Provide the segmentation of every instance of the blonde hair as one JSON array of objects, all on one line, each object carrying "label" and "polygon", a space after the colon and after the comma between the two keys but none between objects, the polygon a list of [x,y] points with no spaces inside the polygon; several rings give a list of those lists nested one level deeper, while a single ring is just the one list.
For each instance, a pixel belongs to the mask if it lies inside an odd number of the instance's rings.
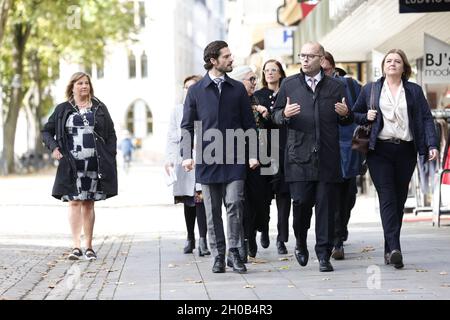
[{"label": "blonde hair", "polygon": [[89,93],[90,97],[88,98],[92,98],[94,95],[94,91],[91,80],[90,75],[84,72],[77,72],[72,75],[68,84],[65,91],[65,95],[68,101],[73,99],[73,88],[75,83],[80,79],[85,76],[87,77],[89,84],[90,88],[90,92]]}]

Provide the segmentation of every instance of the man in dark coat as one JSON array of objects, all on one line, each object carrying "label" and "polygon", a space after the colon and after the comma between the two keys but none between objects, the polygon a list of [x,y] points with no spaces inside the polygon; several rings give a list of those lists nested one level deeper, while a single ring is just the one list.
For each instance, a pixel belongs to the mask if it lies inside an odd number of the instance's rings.
[{"label": "man in dark coat", "polygon": [[[226,42],[222,41],[214,41],[205,48],[204,53],[205,69],[209,70],[200,81],[190,87],[184,105],[183,119],[181,124],[182,132],[181,148],[183,159],[183,167],[188,171],[193,169],[194,162],[192,154],[194,131],[194,121],[197,138],[196,146],[196,182],[201,183],[206,212],[210,244],[215,260],[212,271],[216,273],[225,273],[225,260],[226,244],[222,219],[221,205],[223,201],[227,210],[229,252],[227,261],[227,265],[240,273],[246,272],[246,268],[239,255],[239,249],[243,242],[242,235],[243,231],[242,222],[244,203],[244,196],[245,162],[236,160],[245,159],[242,154],[236,154],[237,149],[246,149],[234,145],[234,139],[225,139],[228,130],[244,130],[253,129],[256,136],[256,126],[251,110],[249,97],[243,84],[228,77],[226,73],[232,71],[233,58]],[[255,154],[250,157],[249,164],[251,168],[255,168],[259,165]],[[230,149],[225,147],[231,144],[234,151],[234,157],[230,155]]]},{"label": "man in dark coat", "polygon": [[[356,150],[352,150],[352,141],[353,133],[357,125],[355,123],[344,126],[339,126],[339,134],[342,172],[343,176],[343,181],[339,184],[339,188],[337,200],[337,206],[335,216],[335,229],[334,248],[332,252],[332,259],[341,260],[345,258],[343,242],[347,240],[348,234],[348,225],[352,209],[356,201],[357,188],[356,177],[361,174],[363,165],[364,158],[362,154]],[[340,76],[336,70],[334,58],[331,53],[325,51],[325,55],[321,65],[326,75],[332,77],[341,81],[345,88],[346,100],[350,108],[354,105],[361,89],[361,85],[354,79],[349,77]]]},{"label": "man in dark coat", "polygon": [[330,261],[334,235],[334,213],[336,204],[337,184],[342,181],[339,140],[339,124],[343,125],[352,123],[352,115],[346,105],[344,95],[344,88],[341,82],[325,75],[321,67],[325,49],[319,44],[310,42],[302,46],[300,56],[302,67],[301,72],[287,78],[283,81],[276,100],[272,119],[277,125],[287,124],[287,146],[285,150],[285,174],[293,201],[294,232],[296,239],[296,246],[295,255],[301,266],[306,266],[309,256],[306,240],[312,213],[312,207],[315,206],[316,220],[316,244],[315,249],[319,262],[319,271],[334,271]]}]

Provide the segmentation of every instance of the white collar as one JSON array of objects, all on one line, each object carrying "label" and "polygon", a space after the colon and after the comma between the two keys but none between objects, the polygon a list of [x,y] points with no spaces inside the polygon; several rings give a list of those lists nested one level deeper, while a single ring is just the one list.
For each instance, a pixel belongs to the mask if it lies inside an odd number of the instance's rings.
[{"label": "white collar", "polygon": [[223,79],[221,80],[225,81],[225,75],[219,76],[221,77],[217,77],[213,76],[209,71],[208,74],[208,75],[213,82],[215,78],[216,79],[218,78]]},{"label": "white collar", "polygon": [[314,78],[316,81],[317,84],[322,78],[322,75],[320,71],[318,71],[320,72],[313,77],[311,77],[305,74],[305,78],[306,82],[310,81],[308,80]]}]

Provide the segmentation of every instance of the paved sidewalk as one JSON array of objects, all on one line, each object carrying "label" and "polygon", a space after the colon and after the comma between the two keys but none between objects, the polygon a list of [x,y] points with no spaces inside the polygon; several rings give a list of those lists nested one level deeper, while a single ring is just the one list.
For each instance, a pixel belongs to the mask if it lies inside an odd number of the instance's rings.
[{"label": "paved sidewalk", "polygon": [[300,267],[292,254],[292,245],[288,242],[290,254],[283,256],[277,254],[274,245],[275,235],[271,234],[271,246],[267,249],[259,249],[257,258],[248,264],[248,274],[235,274],[229,267],[224,275],[211,273],[212,257],[199,257],[195,254],[182,255],[184,233],[164,233],[129,234],[95,237],[99,260],[92,262],[82,260],[75,262],[67,260],[68,249],[58,243],[71,240],[65,236],[41,237],[48,245],[29,245],[26,238],[4,235],[0,237],[2,256],[0,267],[0,299],[143,299],[184,300],[225,299],[239,300],[340,299],[450,299],[450,267],[448,263],[450,256],[450,233],[448,227],[432,228],[429,223],[417,222],[405,224],[403,232],[403,246],[405,266],[404,270],[397,270],[390,266],[383,265],[383,251],[380,226],[373,224],[355,224],[351,226],[349,243],[345,246],[346,261],[333,261],[335,273],[318,273],[318,263],[313,256],[307,267]]},{"label": "paved sidewalk", "polygon": [[273,212],[270,224],[271,246],[267,249],[259,248],[257,258],[248,264],[248,273],[243,275],[233,273],[229,267],[225,274],[213,274],[211,270],[213,259],[209,257],[198,257],[197,253],[186,255],[182,254],[185,238],[185,230],[182,207],[171,205],[170,189],[165,188],[161,168],[134,165],[129,175],[119,174],[120,196],[97,204],[94,246],[98,254],[98,260],[93,262],[67,260],[71,242],[66,205],[49,197],[53,178],[52,174],[0,179],[0,299],[35,299],[42,300],[69,299],[99,299],[210,300],[227,299],[236,300],[351,299],[450,299],[450,245],[450,230],[447,219],[441,228],[432,227],[429,218],[425,213],[417,217],[406,215],[402,236],[405,267],[402,271],[383,264],[383,249],[382,232],[375,198],[368,196],[358,197],[350,222],[350,235],[345,247],[346,261],[332,261],[336,272],[320,274],[313,250],[314,236],[314,221],[309,236],[310,261],[307,267],[301,268],[293,255],[294,238],[292,232],[287,246],[290,254],[282,256],[275,253],[276,219]]}]

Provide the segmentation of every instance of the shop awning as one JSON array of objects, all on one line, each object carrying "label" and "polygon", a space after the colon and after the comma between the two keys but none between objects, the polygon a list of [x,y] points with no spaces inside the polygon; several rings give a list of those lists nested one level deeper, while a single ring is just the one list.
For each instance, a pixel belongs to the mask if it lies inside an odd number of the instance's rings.
[{"label": "shop awning", "polygon": [[410,59],[416,58],[423,54],[423,32],[428,33],[444,41],[450,41],[450,35],[448,31],[448,21],[450,21],[450,12],[438,13],[428,13],[400,14],[398,1],[386,0],[365,1],[339,22],[330,20],[329,15],[327,1],[321,2],[311,15],[301,23],[296,36],[295,50],[298,51],[303,43],[307,41],[319,41],[326,49],[332,53],[337,61],[367,61],[369,53],[374,49],[383,53],[392,48],[399,48],[404,50]]}]

